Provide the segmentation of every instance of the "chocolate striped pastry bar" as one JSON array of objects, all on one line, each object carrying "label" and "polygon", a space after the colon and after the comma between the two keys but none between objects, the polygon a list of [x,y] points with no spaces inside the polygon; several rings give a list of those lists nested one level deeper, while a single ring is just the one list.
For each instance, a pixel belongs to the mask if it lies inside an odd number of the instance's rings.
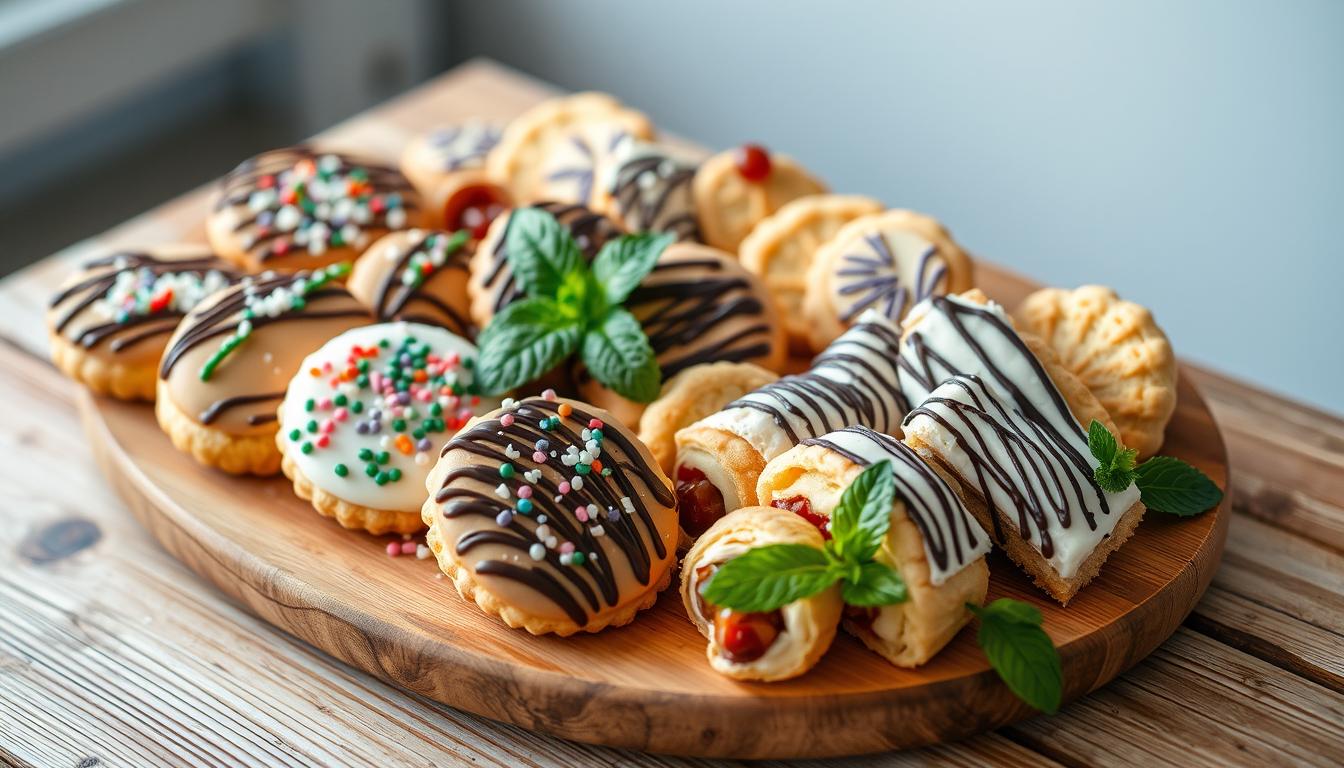
[{"label": "chocolate striped pastry bar", "polygon": [[896,488],[887,537],[875,558],[900,573],[909,593],[906,601],[876,608],[846,607],[843,626],[867,646],[897,666],[912,667],[925,663],[942,649],[970,618],[966,603],[982,604],[989,584],[985,557],[991,542],[959,498],[960,486],[898,439],[863,427],[850,427],[804,441],[767,464],[756,489],[761,503],[790,511],[815,526],[828,539],[830,518],[843,492],[867,466],[889,460]]}]

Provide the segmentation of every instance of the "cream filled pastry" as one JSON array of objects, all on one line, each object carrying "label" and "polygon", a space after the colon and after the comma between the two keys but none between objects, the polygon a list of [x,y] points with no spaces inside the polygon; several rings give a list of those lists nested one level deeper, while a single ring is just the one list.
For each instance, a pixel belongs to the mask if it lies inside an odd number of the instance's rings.
[{"label": "cream filled pastry", "polygon": [[67,375],[98,394],[108,394],[123,399],[153,400],[159,358],[182,317],[208,296],[237,282],[240,275],[230,264],[215,257],[207,248],[193,244],[115,253],[85,262],[52,297],[46,316],[53,363]]},{"label": "cream filled pastry", "polygon": [[317,511],[347,527],[379,533],[412,533],[422,529],[421,510],[427,497],[425,482],[443,444],[474,416],[497,407],[498,400],[477,396],[472,386],[472,367],[478,351],[469,342],[439,327],[402,322],[363,326],[342,333],[305,358],[289,385],[279,411],[277,443],[283,455],[283,471],[294,483],[296,494],[311,501]]},{"label": "cream filled pastry", "polygon": [[261,153],[239,165],[222,179],[220,193],[206,223],[209,240],[216,253],[248,271],[294,271],[354,260],[373,241],[392,230],[423,225],[425,215],[420,197],[409,182],[397,169],[351,156],[298,146]]},{"label": "cream filled pastry", "polygon": [[987,590],[988,572],[984,557],[991,543],[960,499],[956,485],[896,438],[861,427],[850,427],[805,441],[771,461],[762,473],[757,489],[761,503],[790,511],[815,526],[829,539],[830,518],[844,490],[865,468],[881,461],[889,461],[896,489],[887,536],[875,558],[900,573],[909,594],[906,601],[874,608],[849,607],[845,610],[844,626],[870,648],[898,666],[911,667],[925,663],[944,647],[971,617],[965,603],[982,604]]},{"label": "cream filled pastry", "polygon": [[577,401],[546,396],[506,402],[500,409],[476,418],[447,443],[426,484],[431,496],[423,508],[429,546],[464,598],[513,627],[536,634],[590,632],[631,622],[638,611],[653,605],[659,592],[670,583],[677,533],[675,503],[671,482],[661,471],[646,447],[605,411]]},{"label": "cream filled pastry", "polygon": [[617,144],[602,183],[606,193],[603,211],[629,232],[669,232],[676,236],[678,241],[697,241],[701,239],[691,186],[698,164],[688,157],[662,145],[630,139]]},{"label": "cream filled pastry", "polygon": [[459,336],[472,337],[476,330],[470,320],[467,284],[469,277],[469,253],[463,235],[437,230],[412,229],[388,234],[373,244],[355,264],[347,281],[347,290],[370,309],[375,320],[382,322],[396,320],[439,326]]},{"label": "cream filled pastry", "polygon": [[[692,366],[718,362],[745,362],[776,370],[784,364],[787,352],[782,326],[763,284],[727,253],[696,243],[674,243],[662,253],[654,267],[627,299],[624,306],[639,320],[655,354],[664,380],[671,379]],[[626,424],[637,424],[645,406],[622,397],[599,383],[580,365],[574,376],[581,397],[616,414]]]},{"label": "cream filled pastry", "polygon": [[275,442],[277,408],[304,357],[343,331],[369,322],[369,312],[336,282],[345,272],[341,265],[286,276],[266,275],[245,278],[241,284],[212,295],[183,319],[160,359],[155,410],[159,423],[176,447],[203,463],[236,474],[271,475],[280,470],[281,456]]},{"label": "cream filled pastry", "polygon": [[775,681],[799,676],[812,668],[832,644],[841,615],[840,585],[836,583],[822,591],[769,612],[747,613],[708,604],[701,591],[718,567],[755,548],[776,544],[796,544],[822,549],[824,542],[819,530],[795,515],[767,507],[746,507],[721,518],[700,537],[684,559],[681,572],[681,597],[689,618],[707,640],[707,658],[715,671],[738,680]]},{"label": "cream filled pastry", "polygon": [[896,357],[900,331],[891,323],[875,313],[866,315],[822,353],[808,372],[783,377],[730,403],[727,407],[676,433],[677,455],[675,474],[682,528],[691,538],[699,535],[727,511],[757,504],[756,483],[766,463],[798,443],[847,426],[862,425],[888,434],[898,429],[904,412],[897,397]]}]

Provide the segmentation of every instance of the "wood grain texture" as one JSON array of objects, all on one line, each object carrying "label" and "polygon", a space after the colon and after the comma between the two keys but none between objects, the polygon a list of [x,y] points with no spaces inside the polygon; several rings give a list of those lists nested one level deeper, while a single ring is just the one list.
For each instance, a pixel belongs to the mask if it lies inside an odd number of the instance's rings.
[{"label": "wood grain texture", "polygon": [[[159,549],[99,479],[75,417],[72,387],[48,366],[40,309],[71,263],[111,245],[201,236],[195,220],[206,200],[198,191],[2,281],[0,290],[0,389],[8,397],[0,419],[0,505],[6,516],[0,540],[0,763],[72,766],[94,758],[107,765],[227,764],[644,766],[721,765],[720,761],[675,758],[576,744],[488,721],[382,684],[245,613]],[[1181,372],[1203,392],[1227,442],[1232,470],[1233,517],[1225,559],[1206,596],[1173,639],[1121,677],[1061,712],[938,748],[824,763],[828,765],[880,765],[1289,764],[1339,765],[1344,758],[1338,699],[1341,587],[1344,513],[1344,421],[1188,365]],[[423,124],[528,102],[546,89],[489,63],[474,63],[390,105]],[[54,523],[71,518],[91,521],[102,535],[85,549],[40,564],[24,556]],[[12,639],[39,612],[52,618],[34,642],[60,651],[41,663]],[[1246,749],[1262,739],[1275,743],[1306,733],[1305,745],[1276,755]],[[1235,730],[1209,729],[1230,698],[1238,704]],[[175,752],[173,733],[190,737],[204,756],[196,761]],[[276,757],[260,744],[285,745],[294,757]],[[1261,697],[1260,690],[1297,690],[1302,695]],[[13,598],[12,584],[32,597]]]}]

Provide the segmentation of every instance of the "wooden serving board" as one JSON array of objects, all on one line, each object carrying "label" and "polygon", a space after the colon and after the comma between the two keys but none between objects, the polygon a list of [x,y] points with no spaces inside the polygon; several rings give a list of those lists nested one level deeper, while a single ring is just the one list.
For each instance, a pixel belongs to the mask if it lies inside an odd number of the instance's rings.
[{"label": "wooden serving board", "polygon": [[[200,467],[173,449],[155,423],[151,407],[81,396],[85,426],[101,468],[140,520],[172,554],[264,619],[342,660],[396,685],[464,710],[581,741],[670,753],[763,758],[855,754],[957,739],[1032,715],[990,671],[968,628],[923,669],[897,669],[842,633],[819,666],[798,680],[771,684],[738,684],[712,672],[704,657],[705,642],[689,623],[673,590],[629,626],[592,635],[538,638],[510,629],[463,601],[431,560],[386,556],[382,539],[343,530],[294,496],[286,479],[238,479]],[[990,598],[1013,596],[1039,606],[1063,660],[1066,701],[1088,693],[1137,662],[1170,636],[1207,588],[1221,555],[1230,513],[1226,501],[1220,508],[1188,521],[1152,514],[1067,610],[1037,592],[1007,559],[991,554]],[[453,107],[457,95],[466,103],[495,105],[484,117],[507,118],[547,92],[500,78],[511,87],[478,92],[487,79],[475,74],[456,95],[451,80],[408,96],[332,130],[321,141],[391,155],[409,132],[468,115]],[[1227,460],[1222,438],[1197,390],[1183,376],[1177,409],[1162,452],[1182,457],[1227,488]],[[1028,281],[988,264],[980,264],[977,275],[987,293],[1011,307],[1033,287]],[[198,193],[171,205],[159,225],[178,239],[197,231],[206,198]]]}]

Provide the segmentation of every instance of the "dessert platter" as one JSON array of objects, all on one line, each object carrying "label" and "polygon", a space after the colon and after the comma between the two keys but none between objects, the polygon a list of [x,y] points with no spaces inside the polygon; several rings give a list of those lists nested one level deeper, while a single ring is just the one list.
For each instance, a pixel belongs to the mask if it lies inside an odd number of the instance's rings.
[{"label": "dessert platter", "polygon": [[448,705],[567,738],[665,752],[754,758],[851,754],[946,741],[1057,709],[1131,667],[1170,635],[1209,584],[1226,536],[1226,462],[1220,436],[1150,311],[1104,287],[1040,288],[973,257],[935,217],[860,195],[836,194],[800,161],[753,144],[706,155],[660,139],[650,118],[604,93],[550,98],[503,123],[468,119],[418,134],[394,156],[305,144],[248,158],[222,180],[202,225],[208,243],[150,242],[81,262],[49,304],[49,336],[57,367],[87,388],[82,403],[91,442],[110,481],[168,550],[268,621],[359,669]]}]

